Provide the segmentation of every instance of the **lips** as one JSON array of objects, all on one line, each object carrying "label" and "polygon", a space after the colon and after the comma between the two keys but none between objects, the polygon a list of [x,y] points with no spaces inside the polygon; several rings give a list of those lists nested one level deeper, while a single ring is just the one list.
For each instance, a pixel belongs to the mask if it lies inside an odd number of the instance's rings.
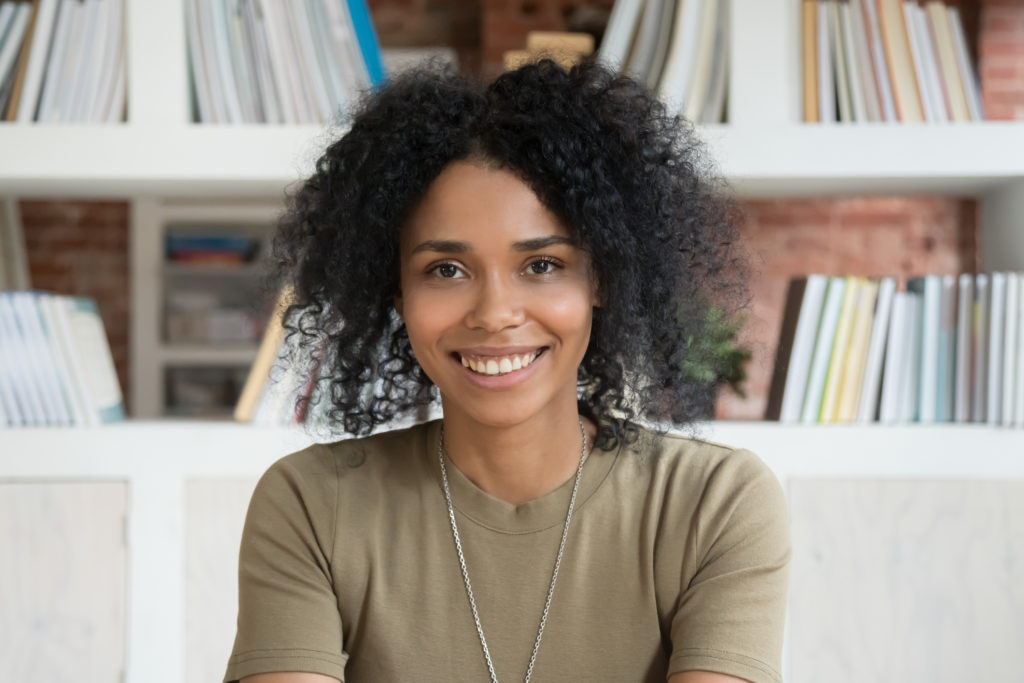
[{"label": "lips", "polygon": [[534,362],[544,349],[542,348],[530,352],[499,355],[475,355],[456,353],[463,366],[475,373],[488,376],[506,375],[524,369]]}]

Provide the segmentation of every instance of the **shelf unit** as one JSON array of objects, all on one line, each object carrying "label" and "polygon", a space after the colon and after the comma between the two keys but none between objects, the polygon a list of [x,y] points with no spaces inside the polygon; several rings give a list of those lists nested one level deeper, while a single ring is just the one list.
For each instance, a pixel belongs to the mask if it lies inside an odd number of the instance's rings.
[{"label": "shelf unit", "polygon": [[[128,121],[110,126],[0,124],[0,196],[118,198],[132,201],[132,372],[137,385],[151,388],[135,395],[134,413],[155,416],[163,380],[159,368],[168,363],[238,363],[251,358],[254,348],[162,348],[158,337],[162,228],[168,220],[272,221],[285,189],[308,174],[322,149],[339,131],[307,126],[193,124],[189,120],[184,17],[181,0],[160,3],[127,0]],[[729,123],[700,127],[711,157],[740,197],[795,197],[865,194],[943,193],[979,198],[982,216],[982,260],[987,269],[1024,269],[1024,123],[882,125],[804,124],[800,122],[798,0],[731,0]],[[310,440],[299,432],[192,421],[134,421],[101,429],[0,431],[0,482],[123,481],[130,491],[127,530],[128,557],[124,676],[126,683],[198,680],[186,676],[185,594],[186,484],[193,480],[253,480],[274,460]],[[710,439],[753,448],[785,483],[816,478],[1024,481],[1024,432],[973,425],[866,427],[715,423],[703,434]],[[231,200],[231,206],[209,204],[196,214],[179,200]],[[791,674],[788,647],[784,674]]]}]

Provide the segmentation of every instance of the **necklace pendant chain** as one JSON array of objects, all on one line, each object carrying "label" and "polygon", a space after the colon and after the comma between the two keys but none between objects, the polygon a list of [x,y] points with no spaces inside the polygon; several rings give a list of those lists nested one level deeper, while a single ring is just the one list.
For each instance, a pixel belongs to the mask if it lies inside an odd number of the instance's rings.
[{"label": "necklace pendant chain", "polygon": [[[444,427],[442,422],[438,448],[438,457],[440,465],[444,493],[447,505],[450,524],[468,599],[490,677],[491,683],[499,683],[496,674],[484,634],[473,593],[460,537],[455,517],[444,458]],[[555,561],[550,584],[544,605],[537,634],[525,675],[524,683],[529,683],[544,632],[570,525],[587,451],[587,437],[581,418],[579,424],[582,440],[581,453],[559,547]]]}]

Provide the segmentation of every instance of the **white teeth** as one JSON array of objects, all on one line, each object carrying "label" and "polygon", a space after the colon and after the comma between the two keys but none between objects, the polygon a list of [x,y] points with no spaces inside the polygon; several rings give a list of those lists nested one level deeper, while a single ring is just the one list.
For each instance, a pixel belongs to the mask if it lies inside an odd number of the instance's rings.
[{"label": "white teeth", "polygon": [[530,353],[520,356],[514,355],[497,359],[483,360],[468,359],[460,356],[462,364],[477,373],[490,376],[508,373],[525,368],[537,358],[538,353]]}]

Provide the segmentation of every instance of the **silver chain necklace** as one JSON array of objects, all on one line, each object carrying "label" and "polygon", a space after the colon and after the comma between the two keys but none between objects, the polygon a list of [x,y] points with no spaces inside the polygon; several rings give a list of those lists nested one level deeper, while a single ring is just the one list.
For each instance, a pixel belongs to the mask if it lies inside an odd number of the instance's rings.
[{"label": "silver chain necklace", "polygon": [[[498,683],[495,671],[483,631],[473,593],[455,517],[444,459],[444,427],[442,422],[438,450],[438,455],[441,471],[443,487],[447,505],[450,523],[468,598],[492,683]],[[572,516],[586,454],[587,438],[581,418],[579,422],[582,439],[581,453],[559,547],[536,638],[523,683],[529,683],[545,627]]]}]

